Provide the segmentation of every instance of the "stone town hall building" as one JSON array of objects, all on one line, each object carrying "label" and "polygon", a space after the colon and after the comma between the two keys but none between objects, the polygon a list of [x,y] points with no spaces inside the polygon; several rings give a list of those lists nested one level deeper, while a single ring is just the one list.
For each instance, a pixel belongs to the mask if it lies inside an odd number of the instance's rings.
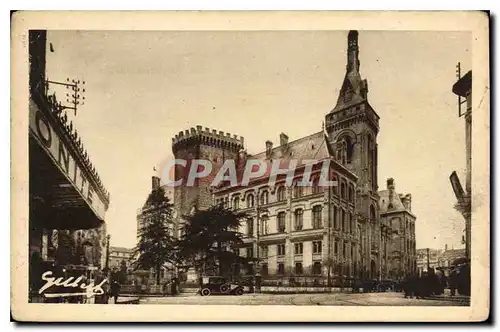
[{"label": "stone town hall building", "polygon": [[[416,266],[415,244],[415,217],[411,211],[411,195],[396,194],[393,179],[387,179],[387,190],[378,191],[377,169],[379,117],[368,101],[368,83],[360,77],[359,65],[358,31],[349,31],[348,38],[346,73],[336,105],[326,116],[324,130],[290,142],[285,134],[280,134],[280,146],[274,148],[268,140],[264,152],[252,155],[245,153],[243,138],[199,126],[178,134],[173,139],[172,149],[176,159],[207,159],[212,162],[214,171],[218,171],[226,159],[234,159],[237,165],[243,165],[247,159],[273,160],[279,159],[283,162],[299,160],[292,187],[285,186],[284,179],[279,177],[274,187],[269,187],[267,175],[254,179],[246,186],[209,187],[210,179],[202,179],[193,187],[176,187],[174,195],[174,203],[180,215],[192,212],[193,208],[204,209],[213,204],[222,204],[247,213],[250,217],[239,230],[244,234],[244,246],[238,249],[241,255],[259,258],[258,268],[263,276],[305,276],[358,277],[378,279],[396,279],[415,272]],[[296,181],[300,179],[305,166],[299,161],[312,159],[319,161],[330,159],[330,175],[338,180],[338,186],[329,188],[317,186],[320,169],[313,167],[311,178],[316,185],[305,187],[295,186]],[[176,178],[185,175],[182,168],[176,168]]]}]

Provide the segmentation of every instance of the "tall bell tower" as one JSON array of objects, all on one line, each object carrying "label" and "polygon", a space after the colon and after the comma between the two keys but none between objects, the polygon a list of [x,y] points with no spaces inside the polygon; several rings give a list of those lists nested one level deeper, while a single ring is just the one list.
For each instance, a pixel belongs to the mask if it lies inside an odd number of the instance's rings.
[{"label": "tall bell tower", "polygon": [[362,254],[359,262],[364,274],[368,273],[370,278],[378,278],[380,273],[380,223],[378,202],[377,167],[377,137],[379,130],[379,117],[368,102],[368,84],[366,79],[362,79],[359,71],[360,67],[358,37],[358,31],[349,31],[347,41],[347,59],[346,72],[336,105],[326,116],[325,122],[331,146],[334,148],[336,160],[342,164],[358,176],[356,200],[356,212],[363,236],[358,234]]}]

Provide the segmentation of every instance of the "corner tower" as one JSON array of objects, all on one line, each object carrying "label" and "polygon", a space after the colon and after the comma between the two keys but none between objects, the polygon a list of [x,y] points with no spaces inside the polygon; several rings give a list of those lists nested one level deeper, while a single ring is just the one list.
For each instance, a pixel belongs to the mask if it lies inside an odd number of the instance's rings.
[{"label": "corner tower", "polygon": [[357,213],[362,232],[368,235],[361,245],[363,253],[360,265],[365,267],[371,278],[379,277],[380,271],[380,223],[378,203],[377,168],[377,137],[379,130],[379,117],[368,102],[368,84],[366,80],[361,78],[360,71],[358,36],[358,31],[350,31],[347,40],[347,59],[346,72],[336,105],[326,116],[325,122],[331,146],[334,150],[336,159],[342,164],[358,176],[356,202]]},{"label": "corner tower", "polygon": [[239,153],[244,147],[244,139],[243,137],[207,128],[206,129],[199,125],[195,128],[191,128],[180,132],[172,138],[172,149],[175,159],[183,159],[187,161],[188,167],[194,159],[202,159],[211,162],[212,166],[211,175],[195,181],[194,186],[189,187],[185,185],[188,176],[189,168],[176,165],[175,170],[175,180],[184,179],[183,185],[174,188],[174,201],[176,210],[180,217],[190,213],[193,209],[202,210],[208,208],[212,203],[212,193],[210,185],[214,176],[219,170],[226,160],[231,159],[238,161]]}]

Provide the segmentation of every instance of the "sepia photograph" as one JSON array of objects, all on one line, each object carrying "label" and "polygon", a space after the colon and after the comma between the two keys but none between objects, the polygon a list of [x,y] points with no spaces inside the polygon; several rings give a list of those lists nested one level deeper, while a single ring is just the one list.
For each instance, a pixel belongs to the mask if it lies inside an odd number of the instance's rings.
[{"label": "sepia photograph", "polygon": [[[301,306],[324,316],[310,320],[343,321],[324,310],[341,307],[351,320],[398,320],[396,309],[410,310],[399,319],[460,320],[486,319],[489,313],[489,114],[488,15],[478,12],[428,14],[429,25],[408,19],[396,29],[348,20],[350,15],[365,17],[365,22],[379,22],[382,16],[354,13],[307,14],[288,29],[273,29],[247,13],[240,22],[255,22],[251,29],[237,25],[221,28],[200,19],[201,28],[128,25],[110,29],[96,15],[93,27],[68,23],[72,15],[63,12],[50,15],[68,15],[60,28],[39,24],[25,25],[38,17],[20,13],[24,25],[13,37],[25,59],[12,66],[22,74],[14,81],[20,96],[12,101],[12,144],[21,147],[13,156],[13,200],[12,267],[17,274],[13,299],[25,308],[59,304],[69,322],[87,310],[124,312],[114,320],[141,320],[145,308],[176,308],[185,312],[234,306],[233,320],[249,308],[267,312],[265,321],[273,320],[272,311]],[[346,16],[340,27],[305,27],[315,14],[320,22]],[[377,314],[355,317],[360,306],[371,311],[383,306],[395,311],[393,317]],[[157,12],[150,20],[162,20],[162,14],[193,22],[204,13],[182,14]],[[294,14],[267,13],[263,17],[289,23]],[[451,312],[426,316],[425,307],[440,307]],[[221,22],[230,17],[238,18],[237,13],[219,13]],[[386,17],[398,21],[405,14],[393,12]],[[257,315],[240,319],[258,321],[264,316]],[[79,22],[90,22],[89,16],[82,15]]]}]

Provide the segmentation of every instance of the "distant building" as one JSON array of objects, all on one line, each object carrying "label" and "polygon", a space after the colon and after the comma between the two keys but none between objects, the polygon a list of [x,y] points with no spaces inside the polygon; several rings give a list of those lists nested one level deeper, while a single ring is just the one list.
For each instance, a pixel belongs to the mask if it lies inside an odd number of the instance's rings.
[{"label": "distant building", "polygon": [[412,199],[411,194],[398,194],[395,190],[395,180],[391,178],[387,180],[387,190],[379,191],[379,200],[381,223],[381,232],[382,244],[381,248],[382,254],[382,274],[390,278],[402,278],[407,275],[414,274],[417,270],[417,260],[415,234],[415,223],[416,217],[411,211],[411,207]]},{"label": "distant building", "polygon": [[466,250],[463,248],[459,249],[456,249],[446,250],[439,255],[438,259],[438,263],[439,267],[448,268],[449,268],[454,265],[455,261],[458,259],[465,258],[466,256]]},{"label": "distant building", "polygon": [[439,267],[439,258],[443,250],[438,249],[426,248],[416,249],[416,267],[418,276],[423,274],[423,273],[428,271],[428,267],[436,269],[435,268]]},{"label": "distant building", "polygon": [[125,262],[127,269],[130,269],[134,258],[134,250],[132,249],[121,247],[116,247],[110,246],[109,251],[109,266],[111,269],[116,268],[119,270],[121,267],[122,261],[126,261]]}]

